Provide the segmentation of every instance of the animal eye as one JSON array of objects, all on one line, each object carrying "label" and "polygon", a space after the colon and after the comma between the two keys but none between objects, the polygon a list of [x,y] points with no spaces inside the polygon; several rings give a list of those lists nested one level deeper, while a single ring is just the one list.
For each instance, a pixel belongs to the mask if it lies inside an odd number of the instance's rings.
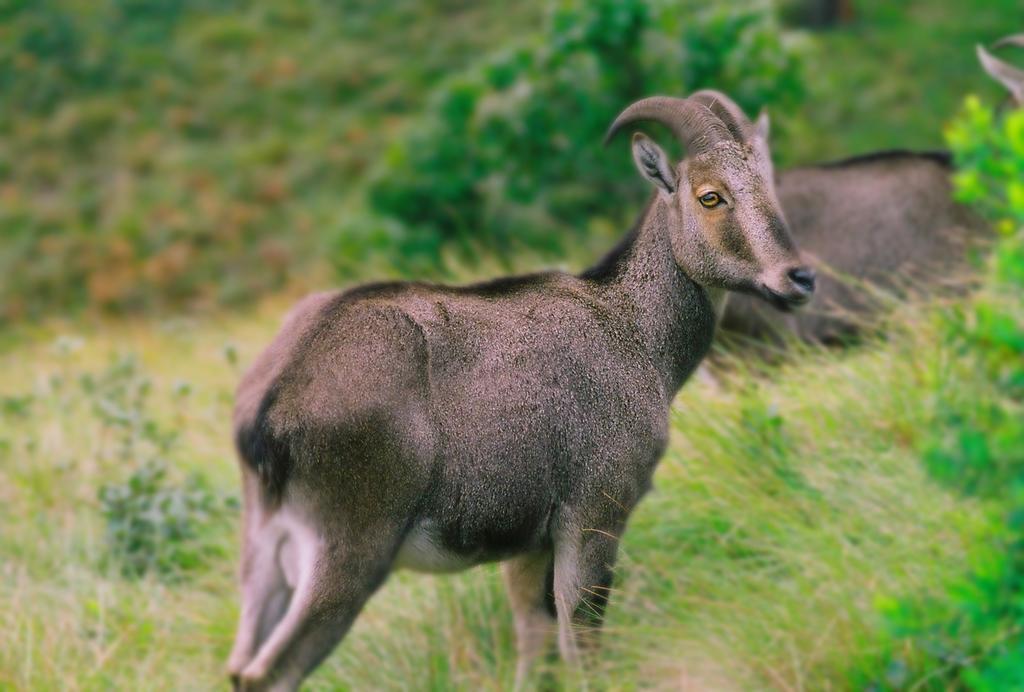
[{"label": "animal eye", "polygon": [[718,193],[712,192],[707,192],[699,197],[698,199],[702,206],[706,208],[713,208],[721,204],[723,201]]}]

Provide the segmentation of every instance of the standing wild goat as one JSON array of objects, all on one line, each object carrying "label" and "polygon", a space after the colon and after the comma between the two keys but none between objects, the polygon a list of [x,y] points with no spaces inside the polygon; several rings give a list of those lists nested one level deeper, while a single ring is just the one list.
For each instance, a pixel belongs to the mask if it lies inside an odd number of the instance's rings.
[{"label": "standing wild goat", "polygon": [[667,443],[671,399],[707,352],[714,333],[717,307],[727,289],[755,294],[782,308],[806,303],[813,290],[814,273],[800,263],[775,196],[768,147],[759,135],[737,137],[707,106],[689,99],[654,97],[632,104],[612,124],[608,136],[637,121],[652,120],[668,126],[686,148],[687,157],[674,167],[654,141],[639,133],[632,140],[634,162],[656,191],[635,228],[603,262],[579,276],[548,272],[460,288],[414,283],[387,283],[307,298],[293,310],[276,339],[246,374],[238,390],[235,426],[245,497],[241,618],[228,672],[241,689],[294,689],[342,638],[367,600],[395,567],[454,572],[487,561],[507,560],[504,572],[515,616],[521,684],[557,622],[560,651],[572,663],[594,643],[610,588],[619,538]]},{"label": "standing wild goat", "polygon": [[[982,245],[991,237],[991,228],[971,210],[953,200],[951,156],[946,152],[881,151],[836,162],[794,168],[781,172],[775,184],[793,236],[803,253],[814,259],[821,269],[813,303],[799,313],[782,315],[745,296],[733,296],[728,300],[722,319],[723,331],[755,338],[778,338],[790,330],[803,340],[828,343],[854,332],[859,321],[874,314],[879,306],[864,283],[890,290],[906,288],[936,290],[966,267],[970,248]],[[766,118],[753,125],[737,105],[722,93],[709,90],[695,93],[692,98],[709,106],[736,134],[767,129]],[[979,46],[978,58],[986,72],[1009,90],[1014,105],[1024,106],[1024,71],[1002,62]],[[995,44],[1024,46],[1024,34],[1004,38]]]}]

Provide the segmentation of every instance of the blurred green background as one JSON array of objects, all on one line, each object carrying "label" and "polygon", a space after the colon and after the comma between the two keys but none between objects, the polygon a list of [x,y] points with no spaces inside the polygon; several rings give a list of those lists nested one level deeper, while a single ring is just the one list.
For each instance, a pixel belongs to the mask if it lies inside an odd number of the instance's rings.
[{"label": "blurred green background", "polygon": [[652,2],[332,2],[308,0],[6,0],[0,8],[0,175],[0,318],[8,322],[83,311],[113,313],[211,309],[246,302],[296,282],[306,288],[370,274],[442,274],[487,253],[507,263],[525,251],[552,262],[583,242],[598,247],[630,221],[643,187],[630,172],[624,145],[602,149],[599,136],[626,102],[651,93],[682,94],[707,85],[721,88],[753,114],[766,107],[774,118],[774,153],[780,165],[817,161],[884,147],[941,147],[941,128],[967,91],[997,95],[975,63],[972,46],[1012,30],[1021,13],[1018,3],[1002,0],[965,7],[956,2],[854,3],[848,21],[814,34],[799,26],[803,2]]},{"label": "blurred green background", "polygon": [[[463,281],[552,265],[578,270],[595,260],[629,227],[647,195],[622,141],[601,147],[602,133],[620,109],[637,97],[715,87],[733,96],[750,114],[770,112],[776,166],[790,166],[890,148],[957,150],[964,199],[983,204],[1009,230],[978,295],[901,305],[865,343],[843,352],[797,347],[785,362],[769,365],[730,353],[719,383],[692,382],[676,402],[671,448],[627,534],[609,619],[606,656],[590,680],[597,689],[1024,689],[1024,562],[1021,535],[1024,364],[1023,242],[1011,232],[1024,221],[1024,117],[1004,121],[992,112],[1006,94],[980,71],[973,48],[1024,28],[1020,0],[887,2],[586,0],[536,2],[257,0],[0,0],[0,423],[0,689],[193,689],[219,686],[235,623],[238,493],[229,426],[233,387],[296,295],[385,276]],[[504,689],[512,683],[515,662],[510,619],[493,566],[448,578],[396,575],[369,606],[350,637],[309,683],[313,689]],[[552,666],[548,686],[571,686]]]}]

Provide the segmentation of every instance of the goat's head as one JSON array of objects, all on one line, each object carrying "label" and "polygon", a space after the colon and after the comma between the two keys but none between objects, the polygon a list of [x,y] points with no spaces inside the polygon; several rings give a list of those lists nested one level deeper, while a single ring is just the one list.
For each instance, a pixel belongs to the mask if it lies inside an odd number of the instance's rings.
[{"label": "goat's head", "polygon": [[[690,98],[653,97],[636,102],[620,114],[609,130],[608,139],[625,126],[641,120],[653,120],[670,128],[686,148],[685,158],[673,167],[659,145],[641,133],[633,135],[633,157],[642,175],[655,186],[668,211],[670,240],[675,261],[694,280],[705,287],[755,293],[783,311],[808,301],[814,289],[814,271],[802,263],[790,235],[774,189],[773,171],[766,140],[766,120],[754,127],[733,103],[716,92],[702,92]],[[709,95],[718,106],[710,107],[705,99]]]}]

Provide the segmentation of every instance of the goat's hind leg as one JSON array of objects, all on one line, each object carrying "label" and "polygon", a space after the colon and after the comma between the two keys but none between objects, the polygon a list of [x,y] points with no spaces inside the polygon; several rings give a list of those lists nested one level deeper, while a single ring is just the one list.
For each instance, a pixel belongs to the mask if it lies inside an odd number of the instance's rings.
[{"label": "goat's hind leg", "polygon": [[236,638],[228,663],[228,671],[233,683],[237,688],[240,674],[286,612],[291,596],[291,591],[280,561],[282,544],[286,537],[276,525],[265,526],[246,532],[240,573],[242,602]]},{"label": "goat's hind leg", "polygon": [[245,690],[296,690],[305,676],[322,661],[345,635],[366,602],[387,576],[400,534],[397,529],[363,531],[359,535],[337,524],[319,534],[333,537],[327,541],[319,539],[296,541],[297,550],[294,561],[297,567],[294,589],[286,613],[241,673],[241,687]]}]

